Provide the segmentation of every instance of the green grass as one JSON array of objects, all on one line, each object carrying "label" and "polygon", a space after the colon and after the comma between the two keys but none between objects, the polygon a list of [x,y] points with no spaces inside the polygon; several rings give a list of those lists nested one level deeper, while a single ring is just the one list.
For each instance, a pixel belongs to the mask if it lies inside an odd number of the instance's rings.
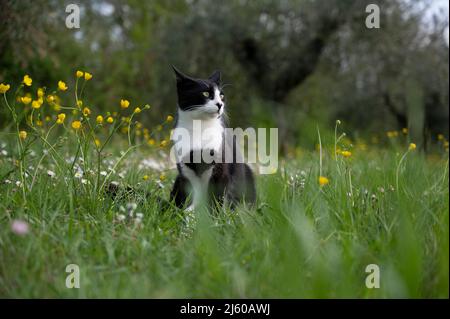
[{"label": "green grass", "polygon": [[[305,152],[293,158],[284,159],[277,174],[257,176],[258,205],[250,210],[242,206],[233,212],[225,210],[215,217],[203,211],[195,212],[195,223],[186,225],[184,213],[174,208],[161,211],[155,199],[142,196],[146,190],[167,198],[175,172],[169,171],[161,189],[156,181],[159,173],[138,167],[138,162],[149,155],[144,149],[127,157],[117,170],[126,172],[124,178],[111,176],[138,189],[135,195],[114,200],[106,196],[97,197],[93,188],[57,171],[51,160],[45,158],[30,191],[32,176],[26,177],[27,189],[25,196],[15,182],[20,179],[17,168],[5,178],[6,173],[15,167],[9,156],[0,156],[0,253],[0,297],[76,297],[139,298],[190,297],[223,298],[231,297],[318,298],[353,298],[430,297],[449,298],[449,212],[448,153],[429,158],[417,151],[409,152],[398,170],[398,164],[405,150],[400,148],[375,149],[356,151],[350,159],[335,158],[324,152],[322,175],[329,177],[330,183],[322,187],[318,186],[319,166],[319,152]],[[79,265],[81,289],[67,289],[65,266],[72,263]],[[136,212],[143,213],[142,223],[138,225],[131,220],[118,221],[121,208],[132,202],[137,203]],[[379,289],[367,289],[365,267],[369,264],[378,264],[381,273]],[[30,232],[21,237],[10,230],[13,219],[26,220],[30,226]],[[29,155],[27,165],[37,166],[43,150],[35,147],[35,155]],[[5,146],[10,154],[14,154],[14,141]],[[58,172],[54,178],[47,176],[47,168]],[[146,181],[141,180],[145,173],[152,177]]]}]

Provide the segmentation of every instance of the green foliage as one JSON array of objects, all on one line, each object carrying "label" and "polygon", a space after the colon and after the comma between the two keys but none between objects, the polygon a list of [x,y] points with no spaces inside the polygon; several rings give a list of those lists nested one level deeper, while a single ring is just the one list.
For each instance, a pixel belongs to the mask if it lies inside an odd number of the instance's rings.
[{"label": "green foliage", "polygon": [[[448,137],[448,44],[442,34],[448,24],[448,16],[438,14],[432,19],[425,20],[426,11],[421,3],[398,1],[375,1],[381,8],[382,29],[375,30],[362,27],[366,16],[365,5],[374,1],[245,1],[212,2],[203,0],[189,1],[81,1],[81,29],[65,29],[65,7],[58,1],[8,1],[4,2],[0,16],[3,26],[0,30],[0,82],[17,84],[25,73],[31,74],[37,84],[54,83],[63,78],[69,78],[78,67],[89,70],[100,80],[89,88],[92,105],[106,111],[120,98],[125,97],[139,104],[150,102],[155,109],[145,117],[149,125],[158,123],[163,114],[172,113],[176,106],[174,82],[170,64],[175,64],[187,73],[204,78],[215,69],[222,69],[225,83],[232,83],[225,89],[233,126],[261,126],[268,119],[280,128],[284,151],[288,145],[298,144],[298,137],[308,133],[307,122],[317,120],[327,126],[339,118],[345,120],[357,134],[368,135],[374,132],[410,128],[425,147],[441,133]],[[413,106],[410,100],[413,88],[404,84],[413,81],[424,97]],[[5,120],[5,114],[0,111],[0,119]]]}]

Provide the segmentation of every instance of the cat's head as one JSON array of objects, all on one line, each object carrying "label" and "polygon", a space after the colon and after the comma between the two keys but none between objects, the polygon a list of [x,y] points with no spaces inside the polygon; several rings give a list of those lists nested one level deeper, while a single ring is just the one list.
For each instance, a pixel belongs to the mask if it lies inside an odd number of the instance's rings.
[{"label": "cat's head", "polygon": [[189,112],[194,118],[210,118],[219,117],[223,114],[225,105],[225,97],[221,87],[221,75],[220,71],[215,71],[211,76],[206,79],[198,79],[185,75],[174,67],[173,67],[176,77],[178,101],[178,105],[181,111]]}]

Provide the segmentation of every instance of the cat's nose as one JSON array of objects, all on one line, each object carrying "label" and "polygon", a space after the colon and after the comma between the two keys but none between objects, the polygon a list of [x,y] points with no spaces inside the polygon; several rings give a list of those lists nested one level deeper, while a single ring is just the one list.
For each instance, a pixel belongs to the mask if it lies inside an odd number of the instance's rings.
[{"label": "cat's nose", "polygon": [[219,111],[223,106],[223,103],[218,102],[217,104],[216,102],[216,105],[218,108]]}]

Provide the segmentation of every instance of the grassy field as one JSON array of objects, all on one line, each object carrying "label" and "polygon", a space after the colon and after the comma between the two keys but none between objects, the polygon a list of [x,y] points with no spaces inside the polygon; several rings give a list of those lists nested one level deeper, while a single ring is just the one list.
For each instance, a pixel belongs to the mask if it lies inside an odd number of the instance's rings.
[{"label": "grassy field", "polygon": [[[360,154],[350,160],[328,161],[324,168],[331,183],[321,187],[317,184],[318,168],[318,154],[309,153],[295,160],[289,160],[277,175],[258,176],[258,209],[247,210],[243,208],[214,217],[197,211],[195,226],[183,223],[183,212],[172,209],[160,211],[155,199],[145,199],[143,192],[114,201],[106,197],[99,200],[78,180],[68,189],[63,177],[49,177],[44,167],[37,175],[33,188],[26,196],[25,204],[20,189],[14,183],[1,185],[0,296],[8,297],[307,297],[448,297],[448,229],[448,163],[444,160],[428,161],[421,154],[409,154],[400,171],[398,188],[396,182],[398,157],[393,151],[381,151],[376,154]],[[143,189],[157,190],[160,195],[167,198],[173,174],[163,182],[155,183],[153,178],[143,182],[141,177],[149,173],[130,159],[122,164],[127,168],[124,180]],[[374,263],[380,266],[381,272],[381,289],[366,289],[365,284],[365,266]],[[81,289],[65,288],[66,264],[79,264],[81,272]],[[20,237],[9,229],[13,218],[29,222],[30,232]],[[134,208],[129,203],[137,203],[136,211],[144,214],[141,223],[129,218],[121,222],[118,216],[125,210]],[[8,169],[2,157],[2,174]],[[135,159],[145,155],[135,153]]]},{"label": "grassy field", "polygon": [[[216,216],[199,209],[191,216],[172,207],[161,209],[155,195],[167,199],[175,172],[168,167],[165,143],[153,143],[149,134],[144,147],[133,147],[140,134],[128,135],[130,127],[122,132],[124,137],[113,137],[121,130],[119,125],[96,122],[94,114],[87,114],[80,105],[73,107],[74,118],[79,117],[83,126],[70,125],[69,116],[58,125],[56,113],[46,115],[45,107],[15,112],[11,101],[8,105],[16,117],[35,115],[34,121],[41,116],[44,123],[29,122],[25,137],[21,127],[12,125],[0,137],[0,297],[89,297],[126,298],[203,297],[346,298],[434,297],[449,298],[449,204],[448,153],[444,150],[428,156],[410,146],[405,137],[392,137],[406,140],[383,147],[372,145],[359,147],[344,143],[344,139],[324,140],[322,147],[322,166],[319,151],[298,151],[282,159],[277,174],[257,176],[258,202],[255,208],[240,207],[234,211],[225,210]],[[111,198],[102,191],[111,180],[135,188],[135,193]],[[67,264],[77,264],[80,270],[80,289],[66,289]],[[368,289],[365,284],[368,264],[377,264],[380,270],[380,289]],[[114,141],[108,145],[96,141],[101,136],[103,141]],[[135,123],[125,118],[121,123]],[[120,115],[111,115],[119,122]]]}]

